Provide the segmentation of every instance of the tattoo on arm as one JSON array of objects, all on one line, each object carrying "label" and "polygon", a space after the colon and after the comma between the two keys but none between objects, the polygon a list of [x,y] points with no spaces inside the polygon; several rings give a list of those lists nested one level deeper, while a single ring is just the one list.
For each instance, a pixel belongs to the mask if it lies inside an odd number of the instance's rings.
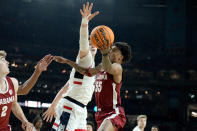
[{"label": "tattoo on arm", "polygon": [[[85,68],[84,68],[80,66],[76,63],[70,60],[67,60],[67,64],[74,68],[76,68],[74,69],[83,75],[90,76],[90,74],[92,75],[91,76],[95,75],[99,72],[102,67],[102,64],[99,64],[97,67],[93,68],[89,68],[91,69]],[[86,71],[88,70],[88,72]],[[88,73],[89,73],[90,73],[89,75]]]},{"label": "tattoo on arm", "polygon": [[80,73],[84,75],[86,74],[86,71],[87,69],[80,66],[76,63],[70,60],[69,61],[68,59],[67,64],[74,68],[76,69],[74,70],[76,70]]}]

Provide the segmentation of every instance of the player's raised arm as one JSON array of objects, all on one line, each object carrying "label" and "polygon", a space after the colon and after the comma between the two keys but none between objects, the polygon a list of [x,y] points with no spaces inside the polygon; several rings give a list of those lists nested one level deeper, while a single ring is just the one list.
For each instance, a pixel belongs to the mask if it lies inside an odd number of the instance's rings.
[{"label": "player's raised arm", "polygon": [[79,39],[80,47],[79,54],[80,58],[82,58],[88,54],[90,46],[89,48],[89,43],[88,36],[89,38],[88,26],[88,22],[95,17],[95,16],[99,14],[99,12],[98,11],[92,14],[91,14],[93,6],[93,3],[90,4],[90,6],[88,1],[87,4],[83,4],[83,9],[80,9],[80,12],[82,16],[82,18],[80,30],[80,41]]}]

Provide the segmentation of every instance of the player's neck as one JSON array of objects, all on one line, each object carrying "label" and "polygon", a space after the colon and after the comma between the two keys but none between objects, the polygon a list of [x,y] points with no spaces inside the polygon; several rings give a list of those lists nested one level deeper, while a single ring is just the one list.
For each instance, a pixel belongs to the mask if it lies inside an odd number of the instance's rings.
[{"label": "player's neck", "polygon": [[6,78],[6,75],[0,75],[0,84],[4,82]]},{"label": "player's neck", "polygon": [[5,77],[0,77],[0,91],[4,91],[6,87],[6,82]]},{"label": "player's neck", "polygon": [[140,126],[137,126],[143,131],[144,131],[144,127]]}]

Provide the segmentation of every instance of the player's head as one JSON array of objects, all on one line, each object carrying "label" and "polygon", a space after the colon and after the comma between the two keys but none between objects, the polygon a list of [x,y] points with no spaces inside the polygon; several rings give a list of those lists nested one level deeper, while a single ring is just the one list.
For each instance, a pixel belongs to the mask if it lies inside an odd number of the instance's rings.
[{"label": "player's head", "polygon": [[147,117],[146,115],[139,115],[137,118],[137,123],[139,128],[144,129],[146,127]]},{"label": "player's head", "polygon": [[9,62],[7,61],[6,60],[7,53],[5,51],[1,50],[0,51],[0,76],[7,76],[5,75],[9,74],[10,71],[9,70],[8,65],[9,67]]},{"label": "player's head", "polygon": [[155,125],[151,127],[151,131],[159,131],[159,127]]},{"label": "player's head", "polygon": [[94,123],[90,121],[87,121],[87,131],[94,131]]},{"label": "player's head", "polygon": [[42,127],[43,123],[42,118],[40,116],[36,116],[33,121],[33,124],[36,129],[40,129]]},{"label": "player's head", "polygon": [[113,64],[114,62],[122,64],[123,63],[128,63],[130,61],[131,57],[131,49],[130,45],[126,44],[128,43],[122,42],[118,42],[114,43],[114,46],[112,46],[112,49],[110,53],[110,59]]}]

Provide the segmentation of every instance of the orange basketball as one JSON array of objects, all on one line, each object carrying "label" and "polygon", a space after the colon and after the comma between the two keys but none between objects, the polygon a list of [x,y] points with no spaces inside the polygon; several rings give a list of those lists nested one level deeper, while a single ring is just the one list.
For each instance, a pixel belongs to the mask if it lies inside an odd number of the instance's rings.
[{"label": "orange basketball", "polygon": [[109,44],[111,45],[109,46],[112,46],[114,41],[114,34],[112,30],[108,27],[104,25],[100,25],[100,26],[95,27],[92,31],[90,35],[90,43],[95,47],[99,49],[102,47],[105,42]]}]

